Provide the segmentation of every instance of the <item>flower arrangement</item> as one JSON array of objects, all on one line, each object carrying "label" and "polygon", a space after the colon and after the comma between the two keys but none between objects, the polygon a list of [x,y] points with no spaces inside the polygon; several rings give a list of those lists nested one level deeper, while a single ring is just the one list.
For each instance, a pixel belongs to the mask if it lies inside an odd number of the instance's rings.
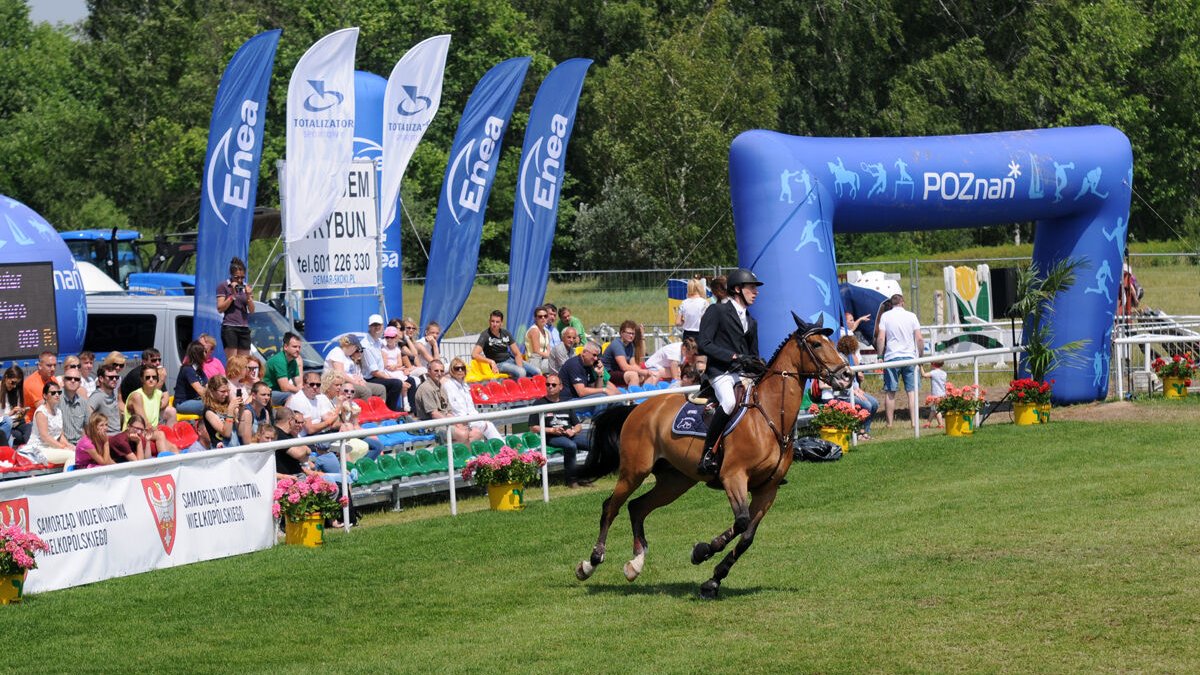
[{"label": "flower arrangement", "polygon": [[1050,404],[1050,393],[1054,380],[1047,382],[1040,382],[1030,378],[1011,380],[1009,387],[1009,393],[1016,404]]},{"label": "flower arrangement", "polygon": [[974,414],[981,409],[985,400],[985,391],[975,385],[967,385],[960,388],[948,383],[946,389],[946,395],[936,400],[936,409],[943,414],[948,413]]},{"label": "flower arrangement", "polygon": [[840,429],[857,430],[870,416],[870,412],[860,406],[842,400],[834,399],[822,405],[812,404],[807,411],[814,416],[809,424],[819,427],[832,427]]},{"label": "flower arrangement", "polygon": [[1155,373],[1161,378],[1176,378],[1185,380],[1185,386],[1191,386],[1191,379],[1196,375],[1197,364],[1191,352],[1187,352],[1183,354],[1176,354],[1169,361],[1160,357],[1155,359],[1151,365]]},{"label": "flower arrangement", "polygon": [[349,503],[345,495],[339,499],[337,495],[338,489],[336,485],[315,474],[311,474],[302,479],[287,477],[279,479],[273,494],[274,503],[271,510],[276,518],[282,515],[292,521],[299,521],[309,514],[318,514],[324,518],[334,518],[339,515],[342,507]]},{"label": "flower arrangement", "polygon": [[49,552],[49,546],[39,536],[16,525],[0,527],[0,574],[7,574],[18,575],[37,567],[35,556],[37,552]]},{"label": "flower arrangement", "polygon": [[463,480],[474,480],[477,485],[512,483],[526,484],[536,479],[540,474],[540,469],[546,462],[546,457],[539,451],[529,451],[520,453],[506,444],[495,455],[481,454],[470,459],[462,472]]}]

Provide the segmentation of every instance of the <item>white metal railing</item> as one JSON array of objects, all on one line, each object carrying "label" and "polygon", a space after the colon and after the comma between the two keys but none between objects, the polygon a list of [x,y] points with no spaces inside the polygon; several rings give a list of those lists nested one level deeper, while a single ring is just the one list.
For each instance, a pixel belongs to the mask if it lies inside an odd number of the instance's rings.
[{"label": "white metal railing", "polygon": [[[1112,339],[1113,361],[1119,364],[1124,355],[1123,351],[1129,346],[1142,344],[1144,357],[1143,371],[1151,372],[1151,344],[1190,342],[1200,342],[1200,335],[1172,335],[1141,334]],[[1118,391],[1118,400],[1123,400],[1125,396],[1124,377],[1124,368],[1117,367]],[[1129,387],[1132,391],[1132,380]]]}]

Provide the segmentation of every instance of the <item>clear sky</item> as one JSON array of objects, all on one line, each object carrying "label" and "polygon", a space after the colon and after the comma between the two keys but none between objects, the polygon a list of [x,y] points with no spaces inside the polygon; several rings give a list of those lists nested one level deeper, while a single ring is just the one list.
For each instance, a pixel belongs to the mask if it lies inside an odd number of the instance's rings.
[{"label": "clear sky", "polygon": [[30,18],[35,23],[45,21],[55,24],[60,23],[73,23],[86,17],[87,13],[86,0],[27,0],[30,10]]}]

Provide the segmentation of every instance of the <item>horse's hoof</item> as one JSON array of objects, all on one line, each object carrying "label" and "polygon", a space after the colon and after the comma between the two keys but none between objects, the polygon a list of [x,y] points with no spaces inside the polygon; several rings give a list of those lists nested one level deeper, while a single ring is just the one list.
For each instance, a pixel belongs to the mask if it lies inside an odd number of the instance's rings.
[{"label": "horse's hoof", "polygon": [[636,580],[640,573],[640,570],[636,569],[632,561],[628,561],[623,568],[624,574],[627,579],[627,581],[632,582]]},{"label": "horse's hoof", "polygon": [[698,565],[712,557],[712,553],[710,544],[706,542],[698,542],[693,549],[691,557],[691,561],[693,565]]},{"label": "horse's hoof", "polygon": [[708,600],[713,600],[718,598],[719,588],[720,586],[718,582],[710,579],[710,580],[701,585],[699,595],[701,599]]},{"label": "horse's hoof", "polygon": [[594,571],[594,566],[587,561],[581,561],[577,566],[575,570],[575,574],[578,580],[585,581],[590,578]]}]

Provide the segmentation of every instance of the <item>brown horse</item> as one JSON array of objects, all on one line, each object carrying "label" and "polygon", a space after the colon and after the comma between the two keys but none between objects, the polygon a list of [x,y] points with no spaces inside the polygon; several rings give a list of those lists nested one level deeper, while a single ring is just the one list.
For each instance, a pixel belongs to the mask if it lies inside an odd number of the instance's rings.
[{"label": "brown horse", "polygon": [[[700,564],[725,548],[732,539],[741,535],[738,544],[715,568],[713,576],[700,587],[701,598],[717,598],[720,584],[739,557],[751,546],[757,527],[775,499],[779,485],[792,464],[791,444],[806,379],[816,377],[836,388],[848,387],[852,376],[828,336],[832,330],[805,323],[793,314],[797,327],[775,353],[753,391],[745,418],[722,439],[724,457],[719,477],[733,511],[734,525],[709,542],[696,543],[692,553],[692,564]],[[576,578],[586,581],[605,557],[607,532],[623,504],[652,472],[657,478],[653,488],[628,504],[633,534],[633,558],[624,567],[624,574],[631,583],[642,572],[647,548],[643,522],[650,512],[672,502],[707,477],[696,473],[704,439],[672,434],[671,421],[685,399],[683,394],[657,396],[635,407],[612,408],[596,417],[591,448],[583,474],[601,477],[619,467],[619,477],[611,495],[603,504],[599,536],[589,558],[576,566]]]}]

